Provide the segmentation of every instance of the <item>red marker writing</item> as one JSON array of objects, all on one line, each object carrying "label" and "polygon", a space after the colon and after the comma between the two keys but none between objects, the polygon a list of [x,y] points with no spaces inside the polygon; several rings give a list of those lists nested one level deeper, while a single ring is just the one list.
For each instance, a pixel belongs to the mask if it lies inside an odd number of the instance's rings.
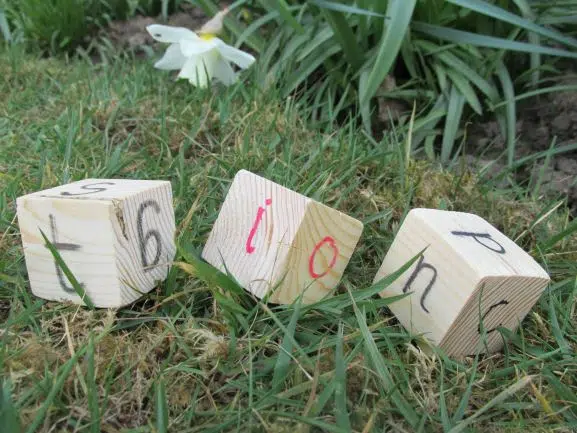
[{"label": "red marker writing", "polygon": [[[255,220],[248,237],[246,243],[246,253],[251,254],[255,251],[255,247],[252,244],[254,236],[255,236],[258,229],[260,223],[266,210],[266,208],[259,206]],[[272,200],[273,199],[269,198],[265,200],[265,206],[269,206],[272,204]]]},{"label": "red marker writing", "polygon": [[[328,236],[323,238],[320,242],[316,244],[309,258],[309,273],[311,277],[316,279],[324,276],[332,269],[336,262],[339,252],[338,248],[335,241],[332,237]],[[333,252],[333,256],[327,269],[323,273],[319,274],[315,272],[314,265],[314,260],[317,253],[324,244],[328,244],[331,248]]]}]

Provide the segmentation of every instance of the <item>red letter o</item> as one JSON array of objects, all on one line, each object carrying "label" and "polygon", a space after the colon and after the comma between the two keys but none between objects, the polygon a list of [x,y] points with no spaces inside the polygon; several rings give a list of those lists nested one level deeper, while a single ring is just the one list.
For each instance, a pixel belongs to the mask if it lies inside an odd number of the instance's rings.
[{"label": "red letter o", "polygon": [[[338,248],[335,241],[332,237],[328,236],[323,238],[320,242],[316,244],[309,258],[309,273],[314,279],[320,278],[324,276],[332,269],[336,262],[339,253]],[[333,256],[327,269],[323,273],[319,274],[315,272],[314,267],[314,259],[316,254],[325,243],[331,247],[333,251]]]}]

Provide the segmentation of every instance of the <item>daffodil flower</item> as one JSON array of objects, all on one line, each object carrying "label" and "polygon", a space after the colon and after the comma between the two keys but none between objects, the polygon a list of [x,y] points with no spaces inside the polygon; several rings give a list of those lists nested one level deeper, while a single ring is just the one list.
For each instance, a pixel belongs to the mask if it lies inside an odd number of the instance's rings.
[{"label": "daffodil flower", "polygon": [[200,87],[207,87],[213,78],[227,85],[237,82],[237,77],[230,62],[245,70],[255,62],[255,58],[250,54],[228,45],[215,35],[222,27],[222,16],[226,11],[218,14],[201,28],[198,35],[189,29],[155,24],[147,26],[147,30],[156,41],[171,44],[167,49],[164,55],[154,66],[159,69],[168,70],[180,70],[178,77],[188,79],[191,84]]}]

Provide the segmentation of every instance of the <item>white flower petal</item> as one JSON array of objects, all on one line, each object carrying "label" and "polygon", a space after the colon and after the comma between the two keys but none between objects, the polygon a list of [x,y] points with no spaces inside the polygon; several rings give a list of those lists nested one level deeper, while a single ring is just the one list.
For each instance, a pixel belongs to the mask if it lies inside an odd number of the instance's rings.
[{"label": "white flower petal", "polygon": [[184,39],[189,40],[198,40],[200,39],[195,33],[188,29],[181,27],[175,27],[156,24],[153,24],[146,27],[147,30],[154,39],[160,42],[171,43],[175,43],[179,42]]},{"label": "white flower petal", "polygon": [[213,49],[217,46],[216,42],[213,40],[205,40],[199,39],[194,41],[190,40],[184,40],[180,41],[180,48],[184,56],[188,57],[205,53]]},{"label": "white flower petal", "polygon": [[224,58],[234,63],[240,67],[246,69],[254,63],[256,59],[250,54],[226,44],[222,40],[215,38],[217,41],[217,48]]},{"label": "white flower petal", "polygon": [[213,74],[214,78],[220,81],[227,86],[232,84],[237,81],[237,77],[234,71],[228,62],[223,58],[219,55],[219,60],[215,63],[214,68]]},{"label": "white flower petal", "polygon": [[200,87],[207,87],[212,78],[218,58],[218,52],[215,51],[196,56],[191,56],[187,61],[177,77],[182,78],[187,78],[191,84]]},{"label": "white flower petal", "polygon": [[193,56],[188,59],[178,75],[178,78],[185,78],[189,80],[189,82],[198,87],[206,87],[208,81],[206,77],[202,78],[198,73],[198,67],[199,59],[197,56]]},{"label": "white flower petal", "polygon": [[171,44],[167,49],[163,57],[154,64],[157,69],[170,70],[181,69],[184,65],[187,59],[182,53],[178,44]]}]

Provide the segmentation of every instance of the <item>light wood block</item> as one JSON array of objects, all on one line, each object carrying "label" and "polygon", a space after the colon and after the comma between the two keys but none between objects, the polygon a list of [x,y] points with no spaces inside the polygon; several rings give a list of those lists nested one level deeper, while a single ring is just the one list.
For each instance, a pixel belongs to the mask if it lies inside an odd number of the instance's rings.
[{"label": "light wood block", "polygon": [[130,303],[154,288],[157,282],[165,279],[176,250],[174,241],[175,225],[171,185],[166,181],[109,179],[88,179],[22,196],[17,199],[17,213],[31,288],[36,296],[51,300],[68,300],[79,304],[83,303],[46,246],[40,230],[48,237],[96,307],[119,307]]},{"label": "light wood block", "polygon": [[[503,347],[503,338],[496,328],[500,326],[514,331],[538,299],[550,280],[549,276],[530,255],[485,220],[475,214],[427,209],[413,209],[407,215],[375,278],[375,282],[394,272],[425,248],[423,256],[389,287],[382,291],[381,296],[385,297],[407,293],[411,293],[401,300],[391,304],[390,308],[405,328],[422,335],[432,343],[442,348],[450,356],[460,357],[482,352],[497,352]],[[485,343],[481,337],[483,328],[486,333]]]},{"label": "light wood block", "polygon": [[268,301],[276,303],[291,303],[303,292],[303,303],[312,303],[329,294],[339,282],[362,232],[363,224],[358,220],[245,170],[240,170],[235,177],[205,246],[202,255],[205,260],[222,271],[228,272],[245,288],[259,298],[269,295]]}]

